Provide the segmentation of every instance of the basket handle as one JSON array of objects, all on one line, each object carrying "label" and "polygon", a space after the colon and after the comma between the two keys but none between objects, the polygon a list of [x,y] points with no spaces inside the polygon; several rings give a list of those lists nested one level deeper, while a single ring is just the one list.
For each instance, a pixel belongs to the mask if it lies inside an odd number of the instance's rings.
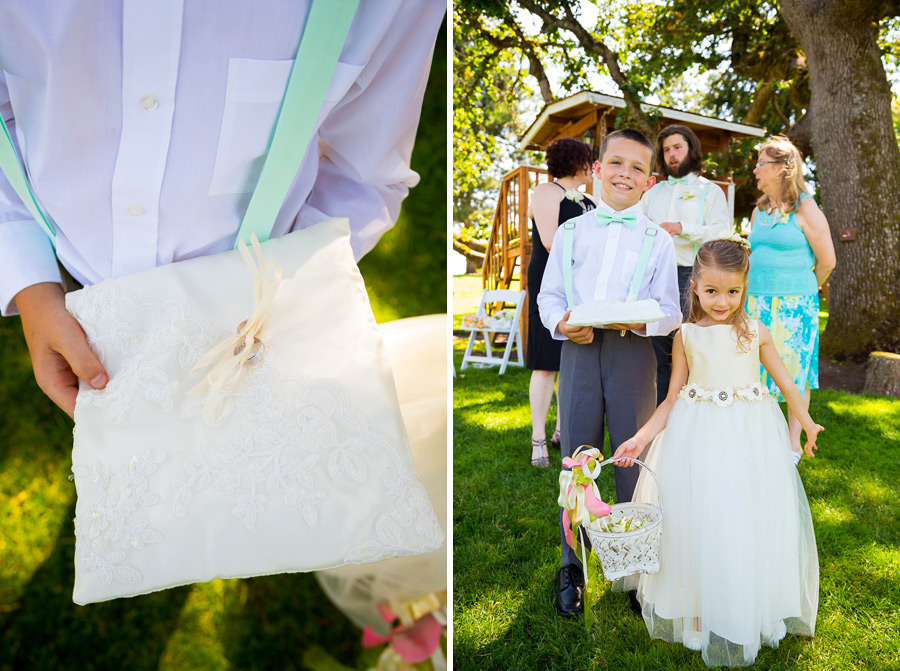
[{"label": "basket handle", "polygon": [[[661,485],[655,472],[644,463],[638,459],[634,458],[633,462],[639,465],[647,471],[653,478],[657,486],[659,501],[659,507],[664,510]],[[624,457],[611,457],[597,464],[600,469],[604,466],[624,459]]]}]

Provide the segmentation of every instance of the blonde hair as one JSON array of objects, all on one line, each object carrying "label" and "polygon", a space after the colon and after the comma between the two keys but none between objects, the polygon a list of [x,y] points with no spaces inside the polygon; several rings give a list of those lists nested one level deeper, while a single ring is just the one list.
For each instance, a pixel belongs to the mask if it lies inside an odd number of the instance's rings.
[{"label": "blonde hair", "polygon": [[773,207],[786,206],[786,213],[794,212],[798,206],[800,193],[811,194],[802,174],[802,155],[795,145],[786,137],[782,135],[776,135],[767,139],[759,150],[760,156],[777,162],[783,166],[783,171],[781,177],[781,190],[778,203],[773,203],[767,194],[761,195],[757,201],[757,207],[762,211],[767,211]]},{"label": "blonde hair", "polygon": [[694,261],[691,277],[692,283],[688,298],[688,316],[685,323],[697,323],[704,317],[705,313],[701,305],[697,291],[700,273],[707,269],[716,268],[722,271],[738,274],[743,278],[743,287],[739,307],[729,318],[727,323],[731,324],[736,335],[740,351],[748,352],[753,335],[749,328],[749,318],[744,309],[747,281],[750,265],[748,251],[738,242],[726,239],[708,241],[700,246]]}]

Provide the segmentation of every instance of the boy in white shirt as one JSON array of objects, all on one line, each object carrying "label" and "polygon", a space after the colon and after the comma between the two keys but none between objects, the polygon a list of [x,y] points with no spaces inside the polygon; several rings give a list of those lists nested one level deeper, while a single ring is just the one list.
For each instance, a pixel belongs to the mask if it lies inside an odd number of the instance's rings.
[{"label": "boy in white shirt", "polygon": [[[559,389],[561,414],[561,456],[570,456],[579,445],[603,446],[604,422],[608,421],[612,450],[630,437],[649,418],[655,407],[655,359],[649,336],[667,334],[682,322],[678,292],[673,243],[642,211],[639,204],[642,194],[653,185],[652,169],[655,151],[652,144],[639,130],[623,129],[606,136],[594,171],[602,185],[598,208],[574,219],[571,267],[573,306],[567,303],[563,272],[564,226],[558,228],[551,250],[538,300],[541,320],[556,338],[563,340]],[[666,318],[650,324],[613,324],[603,328],[568,326],[569,311],[576,305],[591,301],[610,300],[625,301],[646,236],[652,238],[649,257],[636,299],[657,299]],[[566,541],[561,527],[562,565],[558,578],[557,612],[566,617],[583,611],[583,574],[580,560]],[[637,480],[637,469],[615,469],[617,502],[630,501]]]},{"label": "boy in white shirt", "polygon": [[[675,247],[679,291],[684,309],[686,291],[697,250],[701,244],[716,237],[732,225],[724,191],[701,175],[704,165],[700,142],[695,133],[686,126],[672,124],[660,131],[656,141],[659,171],[667,180],[658,183],[644,194],[641,200],[642,211],[672,237]],[[666,398],[672,367],[671,353],[674,334],[651,338],[657,359],[657,406]]]}]

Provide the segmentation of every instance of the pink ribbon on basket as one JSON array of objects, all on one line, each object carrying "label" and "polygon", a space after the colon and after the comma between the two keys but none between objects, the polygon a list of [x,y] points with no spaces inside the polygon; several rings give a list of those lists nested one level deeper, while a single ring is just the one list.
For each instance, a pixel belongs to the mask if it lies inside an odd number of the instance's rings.
[{"label": "pink ribbon on basket", "polygon": [[[559,477],[560,491],[557,504],[563,508],[563,526],[566,540],[573,549],[577,549],[577,529],[586,521],[591,522],[595,519],[609,515],[612,507],[602,501],[595,480],[600,472],[600,463],[602,456],[598,449],[585,445],[578,447],[573,456],[562,459],[562,465],[573,470],[561,470]],[[568,514],[568,525],[566,521],[566,514]]]},{"label": "pink ribbon on basket", "polygon": [[[386,637],[375,633],[368,624],[364,627],[362,638],[362,647],[369,648],[388,642],[393,649],[407,663],[416,664],[432,657],[438,649],[446,621],[444,614],[444,604],[441,599],[446,593],[428,595],[414,602],[383,604],[376,605],[385,623],[392,624],[399,619],[400,623]],[[391,608],[401,611],[398,616]]]},{"label": "pink ribbon on basket", "polygon": [[[186,393],[193,395],[208,394],[204,407],[203,416],[208,423],[214,423],[216,401],[221,390],[237,379],[245,364],[259,352],[254,350],[254,344],[260,342],[258,336],[272,307],[274,299],[282,279],[282,269],[276,264],[265,259],[260,244],[254,232],[250,239],[250,245],[240,240],[237,248],[249,270],[253,281],[255,302],[250,316],[240,324],[236,335],[228,337],[212,348],[202,357],[191,371],[191,375],[210,369],[199,383]],[[249,246],[253,249],[256,259],[249,253]]]}]

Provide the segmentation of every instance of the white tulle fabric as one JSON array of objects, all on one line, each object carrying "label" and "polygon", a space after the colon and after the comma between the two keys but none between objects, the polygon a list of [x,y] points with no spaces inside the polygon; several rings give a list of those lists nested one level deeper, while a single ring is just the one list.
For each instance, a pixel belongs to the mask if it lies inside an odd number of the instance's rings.
[{"label": "white tulle fabric", "polygon": [[[664,432],[653,442],[646,461],[660,478],[665,506],[660,550],[661,570],[653,575],[632,576],[616,583],[613,589],[637,589],[649,635],[700,651],[709,666],[744,666],[753,664],[761,644],[776,648],[786,633],[814,635],[818,600],[818,564],[811,516],[803,485],[790,458],[787,425],[777,403],[770,397],[750,401],[736,396],[723,406],[711,400],[676,401]],[[701,389],[751,389],[759,384],[758,341],[755,322],[750,352],[740,353],[730,325],[703,327],[685,324],[681,331],[690,370],[689,384]],[[651,478],[641,474],[633,500],[656,503],[656,487]]]},{"label": "white tulle fabric", "polygon": [[[447,494],[447,394],[448,381],[447,340],[448,327],[446,315],[432,315],[382,324],[381,331],[393,368],[403,419],[406,425],[415,465],[442,527],[446,530]],[[369,565],[349,565],[315,574],[321,585],[333,602],[360,628],[367,624],[380,634],[386,634],[390,628],[378,612],[377,604],[412,600],[447,589],[447,549],[443,547],[433,552],[411,557],[402,557]]]},{"label": "white tulle fabric", "polygon": [[77,493],[75,603],[84,604],[218,578],[325,569],[435,551],[445,537],[413,464],[387,359],[350,246],[347,220],[333,219],[262,245],[267,260],[280,265],[284,276],[260,335],[263,342],[262,360],[247,366],[215,396],[212,426],[203,417],[205,398],[186,394],[199,380],[190,373],[203,354],[230,335],[252,311],[254,298],[250,272],[238,252],[195,259],[98,284],[67,295],[67,308],[77,318],[111,378],[104,391],[81,387],[75,411],[73,470]]}]

